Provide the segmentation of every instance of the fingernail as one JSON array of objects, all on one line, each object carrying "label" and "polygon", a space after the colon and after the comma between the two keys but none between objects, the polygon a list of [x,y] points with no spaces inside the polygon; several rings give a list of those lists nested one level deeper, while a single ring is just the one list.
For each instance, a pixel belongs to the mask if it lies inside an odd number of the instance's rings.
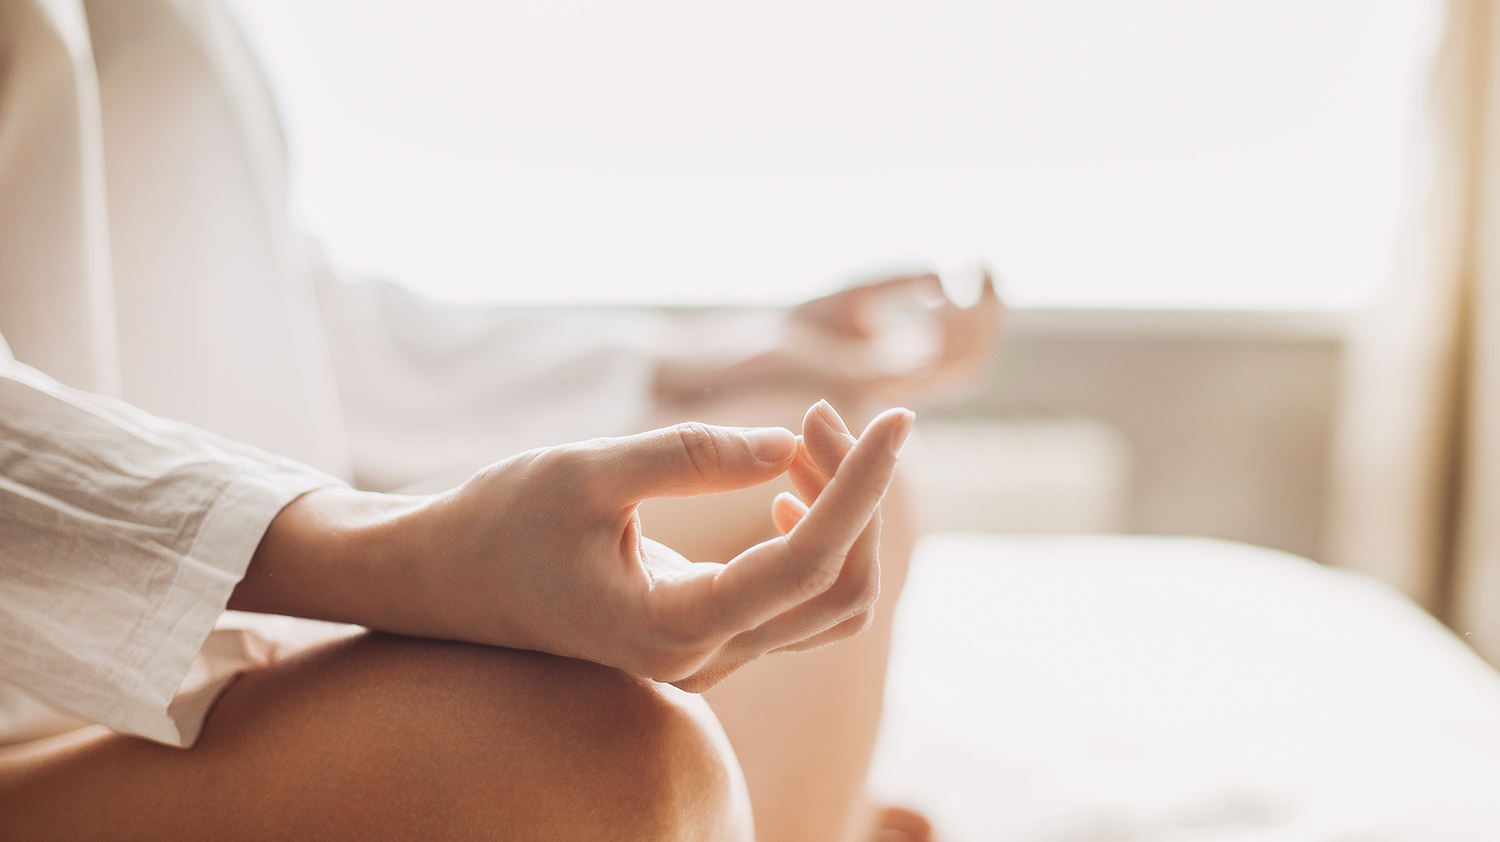
[{"label": "fingernail", "polygon": [[915,413],[909,410],[902,410],[900,419],[896,424],[891,436],[891,444],[892,452],[898,455],[911,431],[914,425]]},{"label": "fingernail", "polygon": [[787,429],[781,427],[752,428],[743,432],[755,456],[762,461],[770,463],[779,463],[791,457],[796,447],[796,437]]},{"label": "fingernail", "polygon": [[815,406],[818,412],[829,425],[836,431],[846,435],[850,435],[849,429],[837,412],[826,399],[820,399]]}]

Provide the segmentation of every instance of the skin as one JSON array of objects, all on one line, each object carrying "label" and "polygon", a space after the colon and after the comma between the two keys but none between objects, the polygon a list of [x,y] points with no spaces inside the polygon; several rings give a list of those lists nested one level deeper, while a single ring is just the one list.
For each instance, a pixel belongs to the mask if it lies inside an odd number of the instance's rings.
[{"label": "skin", "polygon": [[[915,415],[900,408],[879,415],[827,479],[795,459],[800,441],[785,429],[740,430],[690,423],[633,436],[531,451],[496,464],[450,492],[426,497],[400,497],[333,488],[306,494],[277,516],[230,601],[231,608],[349,622],[401,634],[533,650],[589,660],[695,692],[706,690],[740,667],[771,651],[823,645],[861,630],[878,591],[878,506]],[[750,548],[726,563],[696,563],[641,535],[638,507],[644,499],[734,490],[774,478],[789,470],[805,484],[823,483],[819,496],[787,533]]]},{"label": "skin", "polygon": [[183,750],[92,728],[0,756],[0,840],[318,839],[323,840],[717,840],[745,842],[753,837],[746,794],[728,743],[701,698],[596,664],[532,652],[370,633],[315,649],[245,675],[220,697],[193,749]]},{"label": "skin", "polygon": [[[874,837],[874,826],[886,820],[885,812],[864,802],[862,795],[881,715],[886,663],[894,614],[918,531],[910,490],[898,470],[881,504],[880,591],[865,632],[837,644],[794,654],[771,656],[749,664],[704,694],[731,738],[752,794],[758,838],[767,842],[786,840],[862,840]],[[770,504],[780,493],[799,493],[788,477],[735,494],[701,498],[653,500],[641,508],[647,528],[698,558],[732,557],[736,547],[752,544],[778,532]],[[720,410],[730,417],[791,411],[768,396],[755,398],[756,407],[726,406]],[[815,408],[804,423],[807,428],[824,421]],[[707,528],[718,523],[738,524],[737,531]],[[846,447],[847,435],[833,436],[833,448]],[[897,838],[926,839],[920,834]]]},{"label": "skin", "polygon": [[[752,798],[762,840],[923,839],[931,829],[909,810],[869,811],[859,797],[878,721],[891,611],[916,532],[898,479],[884,538],[878,508],[912,417],[905,410],[878,415],[856,442],[829,406],[809,411],[800,438],[773,428],[752,439],[742,430],[693,424],[523,454],[493,465],[450,493],[401,498],[330,489],[301,497],[274,519],[230,607],[357,623],[387,631],[313,649],[244,676],[220,697],[196,746],[186,752],[95,728],[0,752],[0,839],[263,838],[328,838],[749,839]],[[826,386],[860,405],[970,375],[998,332],[999,305],[990,286],[972,309],[951,306],[929,275],[850,289],[785,313],[787,342],[706,363],[692,353],[663,362],[657,396],[664,415],[703,417],[739,406],[743,420],[783,410],[788,396]],[[860,349],[879,345],[883,328],[870,314],[893,301],[917,301],[943,341],[926,357],[859,366]],[[639,504],[652,497],[651,529],[698,563],[643,537]],[[700,698],[677,689],[708,690],[724,729]],[[881,596],[880,552],[890,557]],[[670,500],[695,497],[674,514]],[[856,641],[828,646],[868,628]],[[769,652],[812,652],[762,659]]]},{"label": "skin", "polygon": [[[373,633],[305,653],[242,677],[216,704],[196,745],[187,752],[96,729],[0,755],[0,839],[259,838],[297,836],[317,827],[321,838],[421,839],[440,827],[447,838],[750,839],[748,794],[728,740],[700,699],[669,685],[703,690],[767,651],[823,645],[863,629],[878,580],[878,507],[913,415],[897,409],[879,416],[828,476],[807,459],[807,440],[773,428],[760,434],[695,424],[525,454],[498,464],[452,492],[418,499],[331,489],[302,496],[274,519],[230,603],[233,607],[352,622],[421,639]],[[726,562],[695,564],[641,537],[637,505],[648,496],[744,486],[788,471],[812,498],[811,507],[779,497],[774,514],[785,533]],[[816,421],[808,429],[818,450],[832,431]]]},{"label": "skin", "polygon": [[698,417],[698,413],[729,403],[743,404],[746,396],[770,397],[776,406],[789,394],[839,395],[843,406],[910,404],[951,397],[970,387],[990,362],[999,339],[1004,309],[988,271],[984,272],[978,301],[964,308],[948,299],[938,275],[930,273],[895,277],[848,288],[769,315],[769,319],[744,330],[734,322],[744,316],[710,313],[707,326],[689,321],[673,352],[659,363],[654,385],[661,417]]},{"label": "skin", "polygon": [[[907,809],[869,803],[862,794],[880,723],[893,618],[916,540],[922,534],[911,489],[898,471],[881,505],[880,592],[869,627],[857,637],[801,654],[764,658],[748,665],[705,694],[735,747],[749,787],[758,837],[763,842],[818,842],[926,840],[933,832],[925,818]],[[660,424],[679,417],[738,423],[790,424],[813,394],[835,397],[838,405],[853,408],[859,421],[873,416],[882,402],[912,397],[954,395],[992,360],[1004,310],[987,279],[975,304],[960,308],[945,298],[935,275],[918,275],[850,288],[786,312],[783,318],[800,324],[785,335],[806,335],[815,328],[824,356],[788,343],[705,359],[701,354],[665,370],[666,385],[659,388]],[[784,477],[764,486],[709,497],[651,500],[642,509],[651,534],[695,558],[725,559],[777,532],[767,505],[777,493],[795,490]],[[932,356],[861,362],[860,349],[881,342],[881,321],[869,311],[917,310],[943,341]],[[714,365],[747,375],[742,380],[709,371]]]}]

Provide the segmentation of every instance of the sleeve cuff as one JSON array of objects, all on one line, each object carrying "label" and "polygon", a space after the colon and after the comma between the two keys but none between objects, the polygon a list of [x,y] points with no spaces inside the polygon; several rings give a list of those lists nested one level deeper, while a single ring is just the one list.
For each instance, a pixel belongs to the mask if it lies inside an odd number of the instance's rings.
[{"label": "sleeve cuff", "polygon": [[137,670],[145,692],[128,694],[118,722],[102,722],[109,727],[175,746],[188,747],[196,740],[207,712],[218,695],[241,670],[256,663],[256,657],[247,658],[240,667],[229,671],[194,664],[271,521],[286,505],[307,492],[341,483],[335,479],[304,467],[296,472],[237,477],[224,491],[208,515],[198,537],[160,600],[155,616],[163,621],[141,623],[132,650],[156,653]]}]

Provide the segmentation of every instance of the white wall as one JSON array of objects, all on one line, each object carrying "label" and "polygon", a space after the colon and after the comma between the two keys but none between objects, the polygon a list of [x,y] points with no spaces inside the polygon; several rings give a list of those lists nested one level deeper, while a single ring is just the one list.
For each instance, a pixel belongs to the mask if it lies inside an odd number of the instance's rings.
[{"label": "white wall", "polygon": [[297,169],[298,207],[341,265],[400,279],[438,297],[522,301],[776,301],[800,298],[865,268],[916,259],[946,261],[988,256],[1007,277],[1010,300],[1025,306],[1277,308],[1355,308],[1381,294],[1403,197],[1407,140],[1440,4],[1432,0],[1042,0],[702,3],[685,0],[486,2],[475,0],[235,0],[281,87]]},{"label": "white wall", "polygon": [[1010,334],[998,365],[980,392],[962,403],[922,413],[922,420],[1090,419],[1115,431],[1130,458],[1120,527],[1130,533],[1213,536],[1268,546],[1319,559],[1323,557],[1331,438],[1335,427],[1344,347],[1344,319],[1328,314],[1056,310],[1013,312]]}]

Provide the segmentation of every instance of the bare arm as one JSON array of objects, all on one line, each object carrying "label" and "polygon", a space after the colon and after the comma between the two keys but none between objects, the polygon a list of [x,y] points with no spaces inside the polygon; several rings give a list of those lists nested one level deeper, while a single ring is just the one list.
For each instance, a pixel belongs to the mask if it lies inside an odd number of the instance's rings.
[{"label": "bare arm", "polygon": [[896,277],[848,288],[789,309],[714,310],[679,324],[678,335],[658,365],[654,385],[657,400],[669,406],[688,407],[738,389],[801,384],[895,404],[930,398],[970,386],[991,358],[998,340],[1004,308],[986,271],[977,301],[964,308],[949,300],[937,275],[926,274]]}]

